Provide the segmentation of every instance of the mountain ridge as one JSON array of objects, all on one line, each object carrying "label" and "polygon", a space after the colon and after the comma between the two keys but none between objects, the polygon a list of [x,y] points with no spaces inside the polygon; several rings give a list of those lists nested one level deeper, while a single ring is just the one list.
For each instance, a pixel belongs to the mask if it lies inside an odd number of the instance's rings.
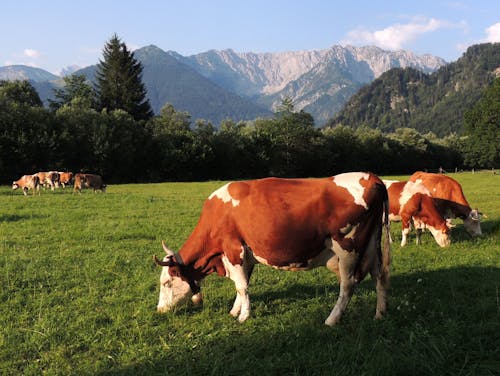
[{"label": "mountain ridge", "polygon": [[[247,120],[251,117],[268,116],[285,97],[291,98],[297,110],[303,110],[311,113],[319,126],[323,124],[334,115],[357,90],[391,68],[410,66],[425,72],[431,72],[446,63],[442,58],[429,55],[416,55],[409,51],[387,51],[374,46],[356,47],[335,45],[327,49],[277,52],[237,52],[231,49],[212,50],[189,56],[184,56],[174,51],[165,51],[153,45],[134,50],[134,54],[143,65],[143,78],[153,110],[158,113],[163,105],[170,103],[180,111],[187,111],[195,118],[201,118],[217,123],[228,117],[238,120]],[[95,71],[95,65],[74,72],[86,75],[93,82]],[[50,95],[44,90],[44,103]]]},{"label": "mountain ridge", "polygon": [[472,46],[456,61],[443,66],[431,74],[426,74],[411,68],[397,68],[387,71],[368,85],[361,89],[347,101],[341,111],[327,123],[328,127],[340,124],[354,128],[363,127],[378,128],[386,132],[391,132],[398,128],[405,127],[413,128],[423,133],[432,132],[439,136],[444,136],[452,132],[461,133],[463,129],[463,119],[465,112],[473,106],[494,78],[500,76],[500,43],[486,43]]}]

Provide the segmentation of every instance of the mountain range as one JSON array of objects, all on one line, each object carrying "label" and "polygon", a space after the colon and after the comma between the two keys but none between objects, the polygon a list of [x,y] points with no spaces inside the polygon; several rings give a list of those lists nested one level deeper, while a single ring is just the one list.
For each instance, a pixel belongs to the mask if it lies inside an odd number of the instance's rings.
[{"label": "mountain range", "polygon": [[500,43],[486,43],[472,46],[456,61],[443,66],[431,74],[426,74],[413,68],[391,69],[361,89],[346,102],[344,106],[326,125],[333,126],[340,124],[354,128],[363,127],[378,128],[388,133],[402,127],[414,128],[422,133],[431,132],[441,137],[445,136],[453,132],[461,134],[463,130],[464,113],[472,108],[495,78],[500,77]]},{"label": "mountain range", "polygon": [[[167,103],[171,103],[179,111],[188,111],[194,119],[206,119],[217,125],[224,119],[247,120],[269,116],[284,97],[291,97],[297,110],[303,110],[313,115],[317,125],[322,125],[339,111],[349,98],[363,86],[370,83],[386,71],[396,67],[404,68],[410,67],[425,73],[431,73],[447,63],[443,59],[430,55],[416,55],[408,51],[387,51],[371,46],[364,47],[336,46],[321,50],[270,53],[236,52],[232,50],[213,50],[190,56],[183,56],[173,51],[165,51],[153,45],[134,50],[135,57],[143,64],[143,80],[148,93],[148,97],[155,114]],[[0,79],[28,79],[35,86],[45,104],[52,94],[52,88],[62,86],[62,79],[41,69],[23,66],[0,67]],[[97,65],[93,65],[73,73],[84,74],[93,82]]]}]

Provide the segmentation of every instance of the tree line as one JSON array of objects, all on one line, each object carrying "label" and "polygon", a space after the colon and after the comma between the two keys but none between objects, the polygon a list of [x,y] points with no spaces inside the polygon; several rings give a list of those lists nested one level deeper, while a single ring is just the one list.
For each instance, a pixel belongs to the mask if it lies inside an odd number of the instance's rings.
[{"label": "tree line", "polygon": [[273,117],[240,122],[227,119],[217,126],[205,120],[192,120],[188,113],[176,110],[172,105],[166,104],[158,115],[153,115],[140,79],[142,68],[118,37],[114,36],[106,45],[98,70],[98,81],[95,88],[81,76],[75,75],[64,78],[65,85],[56,91],[49,108],[44,108],[35,89],[26,81],[0,82],[0,182],[7,183],[24,174],[50,170],[99,173],[110,183],[166,181],[190,181],[212,179],[242,179],[268,176],[295,177],[327,176],[347,171],[369,170],[379,174],[404,174],[420,170],[491,167],[498,162],[498,149],[490,151],[486,158],[474,147],[480,143],[484,128],[494,121],[497,127],[489,135],[498,138],[498,80],[489,95],[465,119],[470,132],[469,136],[450,135],[440,139],[431,133],[422,134],[412,128],[400,128],[387,134],[377,129],[365,128],[354,129],[340,125],[333,128],[317,129],[311,115],[303,111],[296,111],[291,100],[285,98]]}]

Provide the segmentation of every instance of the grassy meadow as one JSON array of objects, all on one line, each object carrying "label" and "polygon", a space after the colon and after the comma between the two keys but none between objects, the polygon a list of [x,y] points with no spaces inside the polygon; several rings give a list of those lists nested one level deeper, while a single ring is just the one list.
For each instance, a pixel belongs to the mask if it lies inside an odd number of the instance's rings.
[{"label": "grassy meadow", "polygon": [[152,254],[162,255],[161,239],[174,249],[178,249],[196,224],[203,201],[222,182],[109,185],[106,194],[88,192],[78,195],[67,189],[26,197],[6,186],[0,187],[0,375],[27,375],[265,375],[498,375],[500,370],[500,176],[485,172],[452,174],[462,185],[469,202],[487,215],[482,225],[484,235],[478,239],[468,238],[459,219],[453,231],[451,247],[441,249],[428,232],[422,236],[423,245],[416,247],[413,233],[408,247],[400,248],[401,224],[393,224],[391,229],[393,240],[391,292],[387,316],[381,321],[374,321],[376,295],[369,277],[358,286],[341,323],[332,329],[323,324],[338,296],[338,283],[334,275],[323,268],[307,272],[283,272],[257,265],[249,289],[252,308],[251,317],[242,325],[228,314],[235,296],[234,285],[229,279],[211,275],[203,283],[204,308],[185,306],[165,315],[156,313],[160,269],[152,261]]}]

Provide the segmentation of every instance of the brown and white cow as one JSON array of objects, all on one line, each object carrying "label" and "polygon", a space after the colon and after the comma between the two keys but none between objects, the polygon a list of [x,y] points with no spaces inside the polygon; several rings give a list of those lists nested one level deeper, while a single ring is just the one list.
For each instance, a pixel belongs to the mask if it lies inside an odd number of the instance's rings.
[{"label": "brown and white cow", "polygon": [[392,221],[402,221],[402,235],[401,246],[407,245],[407,237],[410,231],[412,220],[416,231],[416,243],[421,245],[421,234],[423,229],[428,229],[432,234],[436,242],[442,247],[448,246],[450,243],[449,235],[450,231],[445,220],[437,210],[430,193],[422,184],[409,181],[405,181],[383,180],[388,192],[389,200],[389,219]]},{"label": "brown and white cow", "polygon": [[[200,281],[208,275],[215,272],[234,281],[237,294],[230,314],[242,322],[250,316],[250,300],[247,290],[254,265],[259,263],[283,270],[305,270],[323,266],[336,273],[340,281],[340,292],[338,300],[324,324],[333,325],[339,321],[352,295],[354,286],[363,280],[368,272],[375,281],[377,296],[376,318],[381,318],[386,310],[387,292],[389,281],[390,247],[388,239],[388,201],[386,188],[378,177],[369,173],[345,173],[330,178],[312,179],[286,179],[272,178],[228,183],[211,194],[204,204],[198,224],[179,252],[175,254],[164,245],[166,256],[161,260],[154,256],[155,262],[162,267],[158,311],[165,312],[191,295],[194,303],[201,303]],[[382,217],[385,217],[386,239],[385,246],[381,248]]]},{"label": "brown and white cow", "polygon": [[107,186],[103,182],[102,176],[94,174],[76,173],[74,180],[74,192],[78,191],[80,193],[83,188],[92,188],[94,193],[98,190],[105,192]]},{"label": "brown and white cow", "polygon": [[45,188],[48,186],[53,191],[55,187],[57,187],[59,183],[59,173],[55,171],[50,171],[46,172],[38,172],[36,175],[38,176],[40,184],[41,185]]},{"label": "brown and white cow", "polygon": [[59,182],[60,184],[63,188],[64,189],[66,185],[69,185],[73,179],[73,173],[71,172],[58,172],[59,176]]},{"label": "brown and white cow", "polygon": [[409,180],[415,182],[421,182],[430,192],[434,200],[436,206],[438,210],[445,219],[462,218],[466,231],[472,236],[478,236],[482,234],[481,230],[480,221],[482,214],[476,209],[471,208],[464,195],[461,185],[455,180],[445,175],[439,174],[420,172],[413,173]]},{"label": "brown and white cow", "polygon": [[17,181],[13,181],[12,188],[14,190],[20,188],[23,190],[23,194],[27,197],[28,190],[31,189],[33,190],[33,196],[37,190],[40,195],[39,186],[39,180],[38,176],[35,174],[33,175],[24,175],[18,180]]}]

